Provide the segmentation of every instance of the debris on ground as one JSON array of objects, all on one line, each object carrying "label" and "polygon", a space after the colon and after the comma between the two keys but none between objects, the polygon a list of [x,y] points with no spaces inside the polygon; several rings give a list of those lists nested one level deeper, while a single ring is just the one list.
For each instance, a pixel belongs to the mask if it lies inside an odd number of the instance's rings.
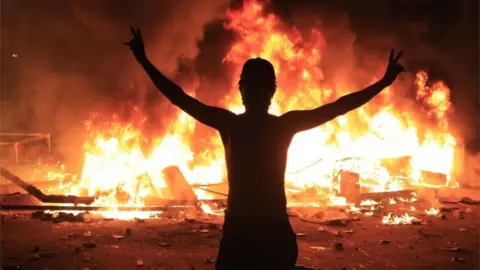
[{"label": "debris on ground", "polygon": [[480,200],[475,200],[468,197],[465,197],[461,198],[459,202],[464,204],[473,205],[478,205],[480,204]]},{"label": "debris on ground", "polygon": [[207,257],[205,261],[206,263],[210,264],[214,264],[216,262],[216,258],[214,257]]},{"label": "debris on ground", "polygon": [[463,211],[459,210],[457,210],[453,212],[453,216],[457,218],[458,219],[464,219],[465,216]]},{"label": "debris on ground", "polygon": [[141,259],[137,259],[136,264],[138,267],[142,267],[144,265],[144,261]]},{"label": "debris on ground", "polygon": [[166,247],[170,247],[171,245],[171,244],[164,242],[159,242],[158,241],[157,246]]},{"label": "debris on ground", "polygon": [[318,251],[326,251],[327,249],[327,248],[320,246],[310,246],[311,249]]},{"label": "debris on ground", "polygon": [[452,252],[459,252],[462,250],[458,247],[448,247],[444,248],[439,248],[437,249],[441,251]]},{"label": "debris on ground", "polygon": [[113,233],[112,238],[117,239],[122,239],[125,237],[123,235],[115,234],[114,235]]},{"label": "debris on ground", "polygon": [[128,236],[131,236],[132,234],[132,229],[130,228],[126,228],[125,234]]},{"label": "debris on ground", "polygon": [[464,262],[467,261],[463,258],[456,257],[452,257],[452,261],[457,262]]},{"label": "debris on ground", "polygon": [[97,246],[95,242],[91,241],[89,242],[84,243],[83,242],[82,247],[87,248],[96,248]]},{"label": "debris on ground", "polygon": [[335,243],[334,248],[335,246],[335,250],[344,250],[344,248],[343,244],[338,242],[339,243]]},{"label": "debris on ground", "polygon": [[379,242],[383,245],[387,245],[391,243],[389,240],[382,240]]},{"label": "debris on ground", "polygon": [[306,233],[296,233],[296,236],[299,237],[305,237],[306,235]]}]

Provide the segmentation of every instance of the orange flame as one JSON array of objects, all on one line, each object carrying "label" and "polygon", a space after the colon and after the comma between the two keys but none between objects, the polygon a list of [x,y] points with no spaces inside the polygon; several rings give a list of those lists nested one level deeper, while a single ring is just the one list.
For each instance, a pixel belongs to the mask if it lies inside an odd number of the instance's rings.
[{"label": "orange flame", "polygon": [[[368,192],[395,191],[426,183],[422,176],[422,171],[444,174],[448,180],[445,185],[449,184],[456,142],[450,133],[447,118],[451,109],[449,89],[445,83],[437,82],[429,87],[427,72],[419,71],[415,79],[416,97],[428,111],[428,115],[439,121],[439,128],[422,134],[418,128],[425,126],[416,119],[413,113],[398,110],[392,103],[392,93],[397,90],[395,85],[385,90],[381,97],[366,105],[319,127],[297,134],[289,148],[286,178],[287,185],[296,192],[312,187],[329,192],[328,198],[332,204],[346,204],[345,198],[339,197],[332,181],[341,170],[359,173],[361,188]],[[189,138],[196,126],[196,122],[182,111],[171,123],[170,128],[164,136],[154,140],[155,148],[147,157],[140,146],[142,135],[138,127],[145,119],[141,117],[141,112],[137,111],[137,117],[134,122],[124,123],[117,118],[105,126],[96,126],[89,122],[87,126],[90,135],[85,145],[85,163],[79,185],[69,191],[77,194],[83,189],[90,195],[100,195],[99,204],[115,206],[120,204],[143,205],[147,196],[162,196],[162,189],[167,187],[160,170],[171,165],[178,166],[189,183],[218,183],[225,180],[225,164],[221,142],[218,136],[211,137],[211,148],[204,152],[207,162],[203,164],[190,164],[196,154],[191,150]],[[308,35],[308,41],[297,29],[284,26],[279,19],[272,14],[264,14],[263,6],[255,1],[247,1],[242,10],[228,10],[225,27],[237,33],[239,38],[232,46],[224,60],[236,67],[232,78],[237,78],[244,62],[251,57],[262,57],[272,62],[277,73],[278,89],[270,110],[272,114],[279,115],[293,109],[311,109],[334,100],[350,92],[351,85],[340,79],[333,88],[323,85],[323,73],[320,67],[327,45],[321,31],[314,28]],[[392,173],[383,160],[409,157],[407,174],[400,177]],[[226,98],[225,106],[236,113],[243,113],[240,96],[235,83],[230,94]],[[194,190],[199,198],[212,198],[209,194],[201,190]],[[389,216],[383,221],[387,224],[403,222]],[[209,207],[203,206],[204,210],[211,212]],[[368,206],[374,202],[364,201]],[[403,216],[400,220],[411,219]]]}]

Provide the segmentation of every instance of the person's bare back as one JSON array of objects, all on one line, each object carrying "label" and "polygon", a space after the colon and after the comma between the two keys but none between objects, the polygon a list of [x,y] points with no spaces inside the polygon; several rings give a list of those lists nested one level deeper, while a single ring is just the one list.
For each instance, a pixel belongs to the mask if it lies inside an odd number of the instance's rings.
[{"label": "person's bare back", "polygon": [[236,117],[235,125],[232,130],[225,132],[219,131],[225,148],[225,155],[227,164],[229,191],[228,206],[229,211],[253,216],[270,215],[281,215],[286,213],[286,200],[284,184],[284,178],[287,159],[287,152],[294,134],[283,127],[281,117],[266,115],[260,117],[246,113]]},{"label": "person's bare back", "polygon": [[217,261],[215,269],[293,269],[298,255],[298,249],[295,236],[287,215],[284,181],[288,149],[294,135],[299,132],[313,128],[357,108],[366,103],[392,83],[404,69],[398,62],[402,53],[395,55],[392,49],[384,77],[367,88],[342,97],[336,101],[311,110],[290,111],[278,117],[269,114],[268,110],[276,90],[276,79],[273,65],[267,60],[259,58],[250,59],[244,64],[238,85],[246,113],[238,115],[224,109],[207,105],[186,94],[181,88],[158,71],[146,56],[141,31],[131,28],[133,39],[127,43],[136,58],[161,93],[173,103],[198,121],[219,131],[224,145],[228,176],[229,190],[227,207]]}]

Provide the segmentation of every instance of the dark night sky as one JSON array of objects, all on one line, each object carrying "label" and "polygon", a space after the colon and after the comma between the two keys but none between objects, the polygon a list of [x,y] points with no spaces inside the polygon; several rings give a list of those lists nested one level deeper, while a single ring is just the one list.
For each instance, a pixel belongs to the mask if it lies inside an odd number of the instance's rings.
[{"label": "dark night sky", "polygon": [[[132,24],[141,27],[155,62],[162,71],[181,80],[193,72],[206,81],[214,82],[215,89],[230,85],[230,79],[220,61],[234,37],[222,28],[220,21],[228,5],[237,6],[241,1],[216,0],[200,1],[183,0],[179,1],[131,0],[119,1],[3,0],[1,10],[1,43],[2,101],[0,130],[46,131],[57,135],[59,147],[74,152],[81,148],[81,123],[92,110],[116,108],[118,99],[130,99],[148,108],[162,102],[155,91],[148,91],[149,85],[121,43],[129,38],[128,27]],[[394,46],[406,51],[404,62],[407,69],[428,68],[433,77],[443,79],[452,89],[452,100],[455,106],[455,120],[461,122],[461,134],[473,148],[478,148],[479,115],[479,68],[478,1],[473,0],[371,1],[352,1],[278,0],[272,2],[271,10],[280,16],[285,23],[308,29],[313,18],[320,18],[324,24],[336,30],[346,27],[355,34],[356,61],[368,66],[371,48]],[[212,104],[226,93],[221,90],[211,91],[213,83],[200,85],[199,97]],[[162,120],[156,119],[156,126],[162,129]],[[155,106],[154,110],[165,110],[163,106]],[[332,30],[327,34],[334,37],[337,32]]]}]

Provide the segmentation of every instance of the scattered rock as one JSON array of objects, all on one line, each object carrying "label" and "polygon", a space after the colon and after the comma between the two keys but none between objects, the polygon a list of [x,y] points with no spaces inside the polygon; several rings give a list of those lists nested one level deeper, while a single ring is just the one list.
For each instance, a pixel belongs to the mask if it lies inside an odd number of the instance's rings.
[{"label": "scattered rock", "polygon": [[344,233],[347,233],[350,234],[355,232],[352,230],[348,230],[344,231]]},{"label": "scattered rock", "polygon": [[76,252],[74,253],[78,253],[81,252],[81,247],[75,247],[74,251]]},{"label": "scattered rock", "polygon": [[132,229],[130,228],[126,228],[125,234],[128,236],[131,236],[132,234]]},{"label": "scattered rock", "polygon": [[171,244],[163,242],[159,242],[158,241],[157,246],[168,247],[172,246],[171,245]]},{"label": "scattered rock", "polygon": [[463,258],[456,257],[452,257],[452,261],[455,262],[464,262],[467,261]]},{"label": "scattered rock", "polygon": [[212,257],[207,257],[205,261],[206,263],[210,264],[214,264],[216,262],[216,258]]},{"label": "scattered rock", "polygon": [[315,250],[318,251],[326,251],[327,249],[327,248],[320,246],[310,246],[310,248]]},{"label": "scattered rock", "polygon": [[305,237],[306,235],[306,233],[296,233],[296,236],[299,237]]},{"label": "scattered rock", "polygon": [[82,244],[82,247],[87,248],[95,248],[97,247],[96,242],[95,244],[92,240],[91,242],[87,242]]},{"label": "scattered rock", "polygon": [[135,221],[138,223],[145,223],[145,220],[143,219],[135,218]]},{"label": "scattered rock", "polygon": [[92,235],[93,234],[89,231],[88,231],[84,233],[84,236],[87,237],[91,237]]},{"label": "scattered rock", "polygon": [[344,250],[344,247],[342,243],[335,243],[334,247],[336,251],[337,250]]},{"label": "scattered rock", "polygon": [[144,265],[144,261],[141,259],[137,259],[136,263],[137,267],[142,267]]},{"label": "scattered rock", "polygon": [[447,218],[445,214],[441,214],[440,217],[442,220],[446,220]]},{"label": "scattered rock", "polygon": [[335,230],[333,231],[330,232],[335,236],[340,237],[342,237],[342,236],[341,232]]},{"label": "scattered rock", "polygon": [[464,228],[460,228],[460,232],[467,232],[468,230]]},{"label": "scattered rock", "polygon": [[203,229],[199,231],[202,233],[207,233],[210,231],[207,229]]},{"label": "scattered rock", "polygon": [[115,234],[114,234],[111,236],[115,239],[122,239],[125,237],[123,235]]},{"label": "scattered rock", "polygon": [[387,245],[391,243],[389,240],[382,240],[379,242],[383,245]]}]

